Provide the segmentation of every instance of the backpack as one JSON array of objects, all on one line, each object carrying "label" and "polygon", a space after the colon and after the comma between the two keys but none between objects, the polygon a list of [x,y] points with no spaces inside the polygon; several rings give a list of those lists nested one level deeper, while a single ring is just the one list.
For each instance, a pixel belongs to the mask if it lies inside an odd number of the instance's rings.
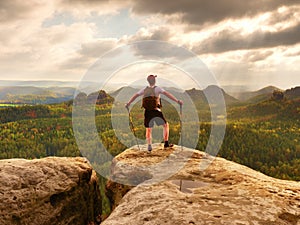
[{"label": "backpack", "polygon": [[147,86],[144,91],[144,93],[142,101],[142,107],[146,109],[147,110],[155,110],[156,108],[160,108],[161,106],[160,98],[156,96],[155,95],[155,90],[156,86],[155,86],[152,88],[148,86]]}]

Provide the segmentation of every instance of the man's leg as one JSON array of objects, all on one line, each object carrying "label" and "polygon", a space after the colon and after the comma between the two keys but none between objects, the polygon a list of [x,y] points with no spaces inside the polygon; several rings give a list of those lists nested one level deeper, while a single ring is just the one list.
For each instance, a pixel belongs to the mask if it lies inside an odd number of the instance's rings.
[{"label": "man's leg", "polygon": [[148,128],[147,126],[146,131],[146,136],[147,144],[150,145],[152,144],[152,128]]},{"label": "man's leg", "polygon": [[164,142],[164,148],[172,147],[173,145],[174,144],[169,144],[168,139],[169,141],[169,124],[166,122],[163,126]]},{"label": "man's leg", "polygon": [[151,147],[152,143],[152,128],[148,127],[146,127],[146,138],[148,146],[148,151],[151,151],[152,149],[152,145]]},{"label": "man's leg", "polygon": [[146,129],[146,135],[145,133],[147,143],[148,145],[148,151],[150,152],[152,149],[152,128],[151,123],[150,123],[152,118],[151,111],[149,111],[145,110],[144,117],[144,125]]},{"label": "man's leg", "polygon": [[168,142],[169,136],[169,124],[166,122],[163,126],[163,133],[165,143],[167,140]]}]

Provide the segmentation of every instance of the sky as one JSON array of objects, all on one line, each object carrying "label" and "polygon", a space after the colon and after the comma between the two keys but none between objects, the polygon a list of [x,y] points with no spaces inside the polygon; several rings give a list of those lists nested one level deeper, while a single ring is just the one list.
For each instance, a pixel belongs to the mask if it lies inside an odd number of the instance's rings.
[{"label": "sky", "polygon": [[[0,0],[0,80],[46,80],[79,81],[91,79],[87,74],[94,73],[93,78],[111,84],[129,85],[141,80],[149,73],[157,74],[163,81],[170,80],[181,88],[190,88],[200,83],[204,86],[210,84],[210,78],[206,79],[203,73],[210,73],[215,83],[224,86],[234,85],[256,89],[271,85],[286,89],[300,85],[300,0],[220,0],[216,1],[206,0],[179,0],[173,1],[147,0],[42,0]],[[193,60],[193,70],[199,72],[195,79],[187,71]],[[208,70],[201,72],[204,65]],[[203,64],[196,62],[195,58],[199,59]],[[146,43],[137,46],[133,43]]]}]

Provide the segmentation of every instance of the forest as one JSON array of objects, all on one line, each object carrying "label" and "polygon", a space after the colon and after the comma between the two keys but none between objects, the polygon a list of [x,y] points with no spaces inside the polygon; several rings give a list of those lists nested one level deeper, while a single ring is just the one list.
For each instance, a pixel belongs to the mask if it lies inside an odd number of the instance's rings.
[{"label": "forest", "polygon": [[[227,114],[225,135],[218,156],[245,165],[272,177],[283,179],[300,181],[300,99],[291,100],[271,98],[255,104],[242,104],[227,106]],[[95,141],[85,135],[90,132],[88,118],[83,117],[83,122],[76,128],[81,130],[75,139],[72,114],[74,106],[72,100],[63,103],[42,105],[4,107],[0,108],[0,159],[17,158],[35,159],[50,156],[83,156],[88,158],[96,170],[107,170],[111,165],[105,161],[106,154],[95,147]],[[123,103],[116,102],[102,90],[96,98],[96,105],[91,108],[94,112],[95,118],[91,121],[95,121],[97,136],[102,144],[102,148],[107,149],[112,156],[116,156],[127,148],[136,145],[136,140],[130,129],[128,114]],[[199,122],[196,123],[192,120],[183,120],[185,125],[183,145],[188,147],[194,137],[191,133],[197,128],[198,132],[195,149],[205,151],[211,134],[212,122],[209,108],[198,104],[197,111]],[[163,111],[170,124],[170,142],[180,145],[180,116],[175,107],[167,102],[163,102]],[[140,107],[141,103],[137,102],[132,108],[130,112],[136,136],[141,144],[145,144],[145,129],[143,125],[143,111]],[[88,95],[80,94],[78,98],[74,100],[74,104],[83,104],[84,100],[90,101]],[[126,130],[119,130],[113,127],[113,122],[123,124]],[[109,215],[109,201],[104,198],[103,207]],[[101,177],[100,191],[104,192],[106,178]],[[161,135],[153,135],[155,142],[161,142]],[[162,128],[155,128],[158,134],[162,133]],[[190,117],[188,111],[182,118]],[[79,139],[83,148],[79,149],[78,141]],[[83,109],[89,108],[84,105]]]},{"label": "forest", "polygon": [[[225,158],[250,167],[271,176],[283,179],[300,180],[300,173],[299,169],[300,161],[300,107],[299,100],[283,100],[270,99],[256,104],[234,106],[228,107],[225,137],[218,155]],[[0,108],[0,133],[0,158],[26,158],[30,159],[51,156],[82,156],[75,139],[72,123],[72,101],[56,104],[10,107]],[[118,138],[112,125],[110,112],[114,106],[116,114],[114,120],[126,120],[128,114],[121,103],[114,103],[111,97],[101,92],[101,100],[97,99],[95,110],[97,131],[104,147],[114,156],[125,150],[126,148],[136,144],[134,137],[125,132],[120,132]],[[170,141],[179,145],[180,131],[180,120],[179,115],[171,104],[164,103],[163,111],[170,124]],[[196,149],[204,151],[210,134],[211,122],[208,117],[209,112],[199,111],[199,133],[199,137],[197,142]],[[145,140],[143,122],[143,112],[138,102],[132,109],[131,114],[134,124],[136,136],[141,140]],[[185,146],[189,143],[189,131],[185,130]],[[89,142],[83,155],[96,154],[93,152],[89,153]],[[126,145],[120,139],[127,140]],[[99,152],[96,157],[101,157]]]}]

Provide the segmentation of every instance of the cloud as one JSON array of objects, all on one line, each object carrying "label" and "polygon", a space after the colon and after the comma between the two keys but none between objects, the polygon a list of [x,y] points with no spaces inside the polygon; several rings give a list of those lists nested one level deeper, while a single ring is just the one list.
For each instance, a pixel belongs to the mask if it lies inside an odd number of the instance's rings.
[{"label": "cloud", "polygon": [[147,28],[149,29],[144,28],[140,29],[137,33],[128,37],[125,36],[125,37],[120,40],[123,42],[134,42],[146,40],[147,40],[168,41],[173,35],[172,31],[167,27],[165,26],[155,26],[157,27]]},{"label": "cloud", "polygon": [[35,1],[12,0],[10,1],[0,1],[0,23],[6,23],[24,19],[30,17],[34,16],[36,12],[38,12],[45,5],[41,2]]},{"label": "cloud", "polygon": [[61,70],[75,71],[79,72],[78,71],[86,70],[91,66],[92,60],[86,57],[84,57],[81,55],[80,55],[77,54],[72,57],[67,59],[63,62],[62,62],[58,65]]},{"label": "cloud", "polygon": [[258,89],[268,85],[274,85],[283,88],[294,86],[300,84],[299,67],[300,58],[296,56],[290,57],[286,54],[299,52],[300,44],[293,47],[282,47],[269,49],[249,50],[241,50],[221,53],[216,55],[205,55],[204,60],[209,69],[211,69],[218,81],[222,85],[239,85],[252,86]]},{"label": "cloud", "polygon": [[[97,58],[118,45],[145,41],[143,45],[131,45],[130,49],[132,58],[176,60],[183,63],[189,56],[177,48],[162,44],[166,42],[172,43],[176,46],[187,46],[202,57],[205,53],[204,60],[211,60],[209,64],[225,82],[248,82],[250,75],[256,83],[256,78],[262,74],[268,74],[268,79],[283,67],[286,72],[295,70],[294,74],[299,74],[299,52],[300,22],[299,18],[300,0],[220,0],[216,1],[192,0],[163,1],[153,0],[149,1],[131,0],[118,1],[110,0],[18,0],[0,1],[0,72],[6,77],[27,79],[52,78],[76,79],[81,76]],[[150,40],[156,40],[162,45],[153,45]],[[299,79],[293,76],[294,81],[299,83]]]},{"label": "cloud", "polygon": [[231,30],[227,29],[215,34],[212,34],[211,37],[206,39],[193,47],[193,51],[199,54],[216,53],[222,53],[222,52],[246,49],[273,48],[271,47],[294,45],[300,42],[300,21],[299,23],[291,27],[281,30],[277,32],[265,31],[259,30],[247,35],[242,35],[241,31]]},{"label": "cloud", "polygon": [[61,0],[62,5],[63,4],[70,5],[83,5],[92,6],[102,4],[107,4],[111,2],[110,0]]},{"label": "cloud", "polygon": [[56,0],[58,1],[57,5],[61,11],[64,11],[69,12],[74,16],[81,19],[84,18],[97,15],[110,15],[117,14],[119,10],[120,10],[128,6],[130,2],[130,0],[117,1],[107,0]]},{"label": "cloud", "polygon": [[[81,75],[82,71],[78,68],[85,69],[90,65],[90,63],[88,55],[91,54],[87,48],[88,45],[81,48],[82,43],[88,43],[93,42],[96,29],[93,23],[75,23],[69,26],[62,24],[45,28],[39,27],[34,27],[30,29],[26,27],[22,27],[14,36],[0,43],[0,70],[1,72],[5,71],[6,76],[9,75],[12,79],[14,76],[21,77],[23,73],[29,76],[40,76],[59,77],[63,73],[65,74],[64,79],[67,79],[68,74],[63,70],[78,69],[77,74]],[[77,54],[76,49],[80,49],[83,51],[79,58],[73,56]],[[74,75],[70,73],[70,79],[74,79]],[[38,70],[40,74],[36,75]],[[60,64],[66,64],[63,66]]]},{"label": "cloud", "polygon": [[298,6],[284,7],[279,10],[273,11],[270,15],[267,21],[265,21],[266,24],[270,26],[273,26],[277,24],[282,24],[295,22],[299,21],[300,11],[300,3]]},{"label": "cloud", "polygon": [[118,40],[110,38],[112,39],[101,39],[99,40],[86,43],[84,43],[81,45],[81,49],[79,50],[79,54],[81,54],[83,56],[94,58],[100,57],[108,51],[111,50],[117,46],[117,41]]},{"label": "cloud", "polygon": [[[191,54],[187,54],[187,52],[177,47],[179,44],[172,45],[170,39],[175,36],[174,29],[172,31],[169,27],[162,25],[164,26],[157,26],[148,28],[148,29],[144,28],[140,29],[136,34],[129,36],[124,36],[120,41],[120,43],[127,44],[131,44],[131,49],[134,53],[134,55],[144,59],[152,59],[171,58],[180,60],[185,59],[191,57]],[[135,44],[137,42],[140,44]]]},{"label": "cloud", "polygon": [[134,44],[130,47],[134,52],[135,55],[145,60],[149,59],[150,60],[158,59],[158,60],[170,58],[180,61],[186,59],[190,58],[195,55],[190,52],[184,48],[176,46],[177,45],[171,45],[170,43],[161,41],[146,41],[142,42],[139,42],[139,44]]},{"label": "cloud", "polygon": [[93,15],[100,15],[115,14],[121,9],[129,5],[129,0],[120,1],[100,0],[54,0],[50,1],[44,0],[10,0],[8,1],[4,0],[0,0],[0,23],[5,24],[14,22],[19,21],[29,20],[31,19],[41,21],[55,13],[64,13],[68,12],[72,14],[75,18],[86,18]]},{"label": "cloud", "polygon": [[243,56],[243,60],[241,61],[250,62],[256,62],[261,61],[266,59],[273,54],[273,51],[269,50],[265,51],[252,51],[248,52]]},{"label": "cloud", "polygon": [[[12,78],[24,76],[35,76],[39,72],[39,76],[60,76],[63,72],[66,80],[69,73],[64,70],[70,71],[70,78],[74,79],[75,70],[77,69],[77,76],[82,74],[82,69],[86,69],[93,62],[93,57],[97,57],[115,46],[113,38],[103,41],[99,41],[99,29],[95,21],[90,19],[95,15],[112,14],[126,3],[118,4],[114,1],[110,1],[109,5],[106,1],[69,1],[55,0],[51,1],[41,0],[31,0],[25,1],[14,0],[10,1],[0,1],[0,69],[1,73]],[[70,22],[66,23],[61,19],[52,23],[48,26],[43,26],[43,22],[48,19],[57,20],[56,15],[67,15],[72,15]]]},{"label": "cloud", "polygon": [[74,71],[79,71],[86,70],[94,63],[96,59],[101,57],[104,54],[113,49],[117,46],[117,42],[118,43],[116,39],[97,39],[99,40],[84,43],[80,46],[82,47],[70,57],[64,60],[60,63],[59,64],[59,68],[63,70]]},{"label": "cloud", "polygon": [[296,45],[295,47],[291,48],[285,50],[284,55],[284,56],[293,58],[294,57],[299,57],[300,55],[300,45]]},{"label": "cloud", "polygon": [[195,24],[200,25],[204,23],[217,23],[223,20],[228,19],[235,19],[245,17],[250,17],[266,12],[275,10],[282,6],[298,5],[300,2],[299,0],[268,0],[264,1],[258,0],[245,1],[241,0],[222,0],[218,1],[196,0],[188,0],[166,1],[157,0],[147,1],[133,0],[134,4],[132,8],[132,11],[137,14],[154,14],[171,15],[178,14],[182,15],[181,19],[183,23],[191,24]]}]

